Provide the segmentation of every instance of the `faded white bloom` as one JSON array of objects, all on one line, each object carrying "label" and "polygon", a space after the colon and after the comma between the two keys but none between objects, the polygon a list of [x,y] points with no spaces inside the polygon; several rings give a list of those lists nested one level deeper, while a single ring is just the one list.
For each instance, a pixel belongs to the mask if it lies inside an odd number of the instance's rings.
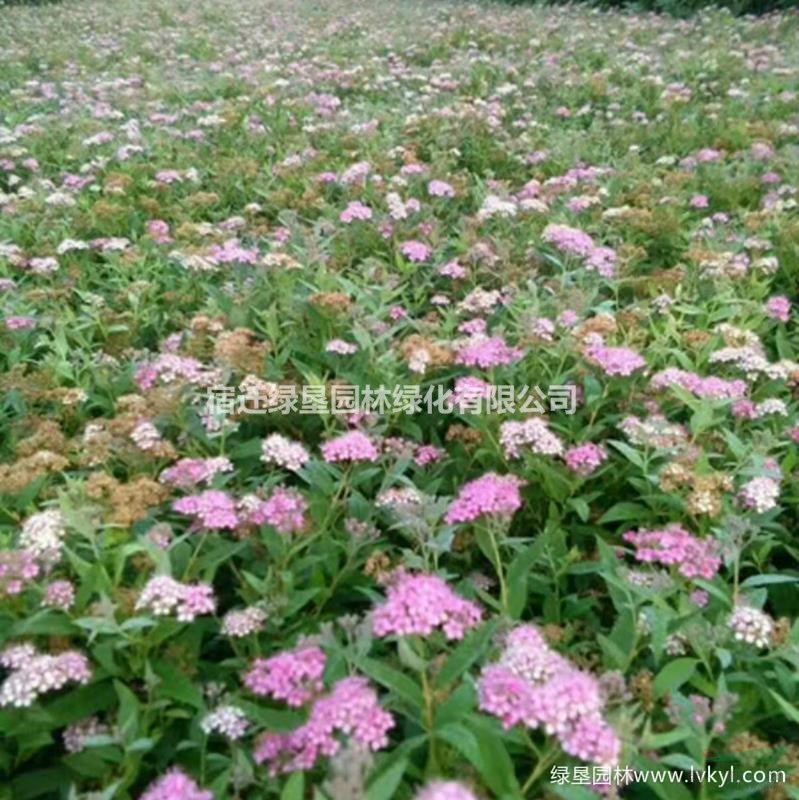
[{"label": "faded white bloom", "polygon": [[59,553],[61,548],[62,541],[66,532],[65,520],[61,512],[56,509],[50,509],[31,516],[24,522],[19,542],[21,547],[40,555]]},{"label": "faded white bloom", "polygon": [[267,437],[262,443],[262,454],[261,459],[264,463],[275,464],[291,471],[296,472],[308,462],[310,455],[303,445],[297,442],[276,433]]},{"label": "faded white bloom", "polygon": [[768,646],[774,627],[774,623],[771,617],[763,611],[747,605],[738,605],[731,614],[729,624],[735,639],[741,642],[754,645],[759,648],[764,648]]}]

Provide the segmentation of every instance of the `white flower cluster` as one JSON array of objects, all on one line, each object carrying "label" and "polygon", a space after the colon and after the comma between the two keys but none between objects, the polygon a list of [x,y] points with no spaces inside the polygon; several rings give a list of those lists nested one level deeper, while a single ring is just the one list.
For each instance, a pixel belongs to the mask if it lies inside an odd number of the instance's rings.
[{"label": "white flower cluster", "polygon": [[410,215],[419,211],[421,206],[418,200],[412,198],[407,201],[403,201],[399,194],[391,192],[386,195],[386,202],[389,210],[389,214],[395,221],[404,220]]},{"label": "white flower cluster", "polygon": [[66,532],[65,521],[60,511],[52,509],[31,515],[23,524],[19,542],[20,546],[24,549],[31,551],[37,555],[49,555],[60,553],[61,544]]},{"label": "white flower cluster", "polygon": [[214,613],[216,604],[211,585],[201,583],[193,584],[183,584],[168,576],[157,576],[150,579],[143,589],[136,603],[136,610],[149,609],[156,616],[174,615],[180,622],[192,622],[198,615]]},{"label": "white flower cluster", "polygon": [[765,356],[759,346],[746,345],[738,347],[733,346],[722,348],[712,353],[709,359],[710,363],[719,363],[730,364],[745,372],[748,378],[752,379],[762,374],[771,380],[786,380],[797,368],[797,364],[789,360],[782,360],[775,362],[770,362]]},{"label": "white flower cluster", "polygon": [[30,643],[8,647],[0,653],[0,664],[11,672],[0,687],[0,707],[8,706],[23,708],[32,705],[39,696],[47,692],[60,689],[68,683],[88,683],[91,673],[88,658],[77,651],[66,651],[55,656],[39,654]]},{"label": "white flower cluster", "polygon": [[417,506],[423,503],[424,497],[420,491],[414,487],[393,487],[382,491],[378,494],[375,503],[376,507],[381,508],[388,508],[408,506]]},{"label": "white flower cluster", "polygon": [[536,417],[532,417],[523,421],[507,421],[500,426],[500,440],[507,458],[516,459],[520,457],[522,447],[529,447],[535,454],[557,456],[562,454],[564,449],[563,444],[559,437],[551,431],[544,420]]},{"label": "white flower cluster", "polygon": [[495,195],[488,195],[485,199],[478,213],[479,220],[486,220],[495,216],[506,217],[511,217],[516,216],[518,209],[517,204],[512,201],[503,199]]},{"label": "white flower cluster", "polygon": [[758,418],[771,415],[775,415],[788,417],[788,409],[786,403],[782,399],[776,398],[768,398],[756,405],[755,412],[755,416]]},{"label": "white flower cluster", "polygon": [[743,506],[758,513],[764,513],[776,507],[779,498],[780,488],[778,481],[769,477],[756,477],[747,482],[741,489],[739,493],[739,499]]},{"label": "white flower cluster", "polygon": [[267,437],[262,443],[262,452],[261,461],[277,465],[294,472],[302,468],[311,457],[302,444],[291,440],[279,434],[275,433]]},{"label": "white flower cluster", "polygon": [[241,610],[233,610],[228,612],[224,617],[222,623],[222,633],[233,638],[242,638],[263,629],[266,618],[266,612],[256,606],[252,606]]},{"label": "white flower cluster", "polygon": [[143,451],[150,451],[162,441],[162,437],[156,426],[149,420],[143,420],[137,424],[130,434],[131,440],[135,443],[137,447]]},{"label": "white flower cluster", "polygon": [[215,732],[233,741],[239,739],[246,733],[248,726],[248,721],[243,710],[233,705],[223,705],[206,715],[199,725],[206,735]]},{"label": "white flower cluster", "polygon": [[754,645],[759,648],[767,648],[774,628],[774,623],[771,617],[761,610],[745,605],[740,605],[735,608],[730,617],[729,624],[735,639],[739,641]]},{"label": "white flower cluster", "polygon": [[416,374],[424,374],[432,358],[430,352],[424,348],[416,348],[411,353],[408,362],[409,369]]},{"label": "white flower cluster", "polygon": [[88,739],[92,737],[109,735],[110,731],[109,727],[103,723],[95,716],[91,716],[70,725],[65,728],[62,735],[65,750],[72,754],[80,752],[85,748]]},{"label": "white flower cluster", "polygon": [[471,314],[485,314],[493,310],[495,306],[502,303],[502,295],[500,291],[496,290],[486,290],[478,286],[468,294],[458,305],[458,310]]}]

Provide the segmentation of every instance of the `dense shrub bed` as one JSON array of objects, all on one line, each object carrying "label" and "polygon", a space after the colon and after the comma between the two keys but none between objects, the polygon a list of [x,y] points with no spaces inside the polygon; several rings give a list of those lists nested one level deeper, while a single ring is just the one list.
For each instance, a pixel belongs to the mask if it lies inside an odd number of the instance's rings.
[{"label": "dense shrub bed", "polygon": [[712,12],[688,22],[653,15],[445,3],[121,0],[2,10],[0,41],[0,798],[476,800],[526,798],[796,798],[799,753],[797,480],[799,85],[796,17],[775,15],[747,20]]}]

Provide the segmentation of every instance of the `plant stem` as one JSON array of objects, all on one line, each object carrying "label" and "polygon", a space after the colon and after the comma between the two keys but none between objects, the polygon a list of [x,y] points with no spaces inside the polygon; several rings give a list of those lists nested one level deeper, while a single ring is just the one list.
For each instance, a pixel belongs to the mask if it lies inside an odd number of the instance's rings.
[{"label": "plant stem", "polygon": [[500,600],[502,611],[507,614],[508,612],[508,591],[501,559],[500,554],[499,545],[497,541],[497,530],[495,524],[488,523],[488,532],[491,544],[495,570],[497,575],[500,587]]},{"label": "plant stem", "polygon": [[434,707],[433,696],[427,675],[426,669],[421,672],[424,706],[424,721],[429,737],[428,761],[426,771],[427,775],[434,774],[438,771],[438,763],[436,749],[436,741],[434,733]]},{"label": "plant stem", "polygon": [[521,793],[524,796],[541,776],[550,765],[553,759],[560,750],[556,748],[553,748],[541,757],[522,787]]}]

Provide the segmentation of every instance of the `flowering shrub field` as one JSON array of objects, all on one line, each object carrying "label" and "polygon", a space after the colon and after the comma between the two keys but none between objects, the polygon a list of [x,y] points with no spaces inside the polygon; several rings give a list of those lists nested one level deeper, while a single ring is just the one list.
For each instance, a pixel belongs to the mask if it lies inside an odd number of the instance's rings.
[{"label": "flowering shrub field", "polygon": [[0,11],[0,798],[419,800],[799,797],[799,488],[799,336],[795,327],[799,263],[799,16],[789,14],[738,20],[716,11],[686,22],[646,15],[437,2],[268,0],[93,0]]}]

